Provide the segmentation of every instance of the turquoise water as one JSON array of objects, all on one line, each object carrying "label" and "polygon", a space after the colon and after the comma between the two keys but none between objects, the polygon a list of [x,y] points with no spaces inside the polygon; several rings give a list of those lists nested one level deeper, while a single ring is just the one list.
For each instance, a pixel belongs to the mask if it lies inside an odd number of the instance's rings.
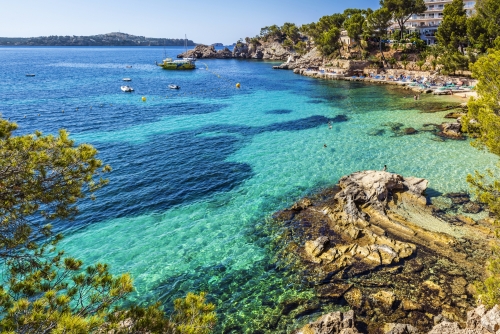
[{"label": "turquoise water", "polygon": [[[414,135],[401,135],[392,131],[387,123],[399,123],[419,130],[427,123],[442,123],[446,112],[424,113],[420,111],[441,107],[451,101],[430,96],[414,101],[409,94],[388,87],[349,82],[316,80],[295,75],[290,71],[273,71],[270,63],[254,61],[208,60],[198,63],[198,69],[190,72],[170,72],[159,69],[153,63],[162,57],[162,48],[0,48],[0,104],[2,115],[18,122],[21,132],[36,129],[54,133],[58,127],[67,128],[77,142],[93,143],[100,151],[100,157],[115,169],[109,176],[110,185],[101,191],[95,203],[82,203],[82,213],[75,223],[60,222],[57,228],[67,235],[61,247],[88,263],[99,261],[108,262],[114,272],[131,272],[138,292],[131,298],[139,301],[159,299],[167,304],[189,291],[207,291],[219,308],[219,332],[250,333],[258,330],[285,331],[308,317],[288,320],[278,329],[263,323],[272,319],[287,299],[314,299],[313,295],[293,272],[273,264],[272,234],[266,220],[273,212],[285,208],[301,197],[334,184],[343,175],[363,169],[381,169],[385,164],[391,172],[427,178],[433,194],[467,190],[466,175],[472,171],[495,166],[496,156],[472,148],[467,141],[437,141],[434,133],[422,131]],[[131,77],[136,93],[126,95],[119,90],[123,77]],[[36,64],[27,68],[22,59],[37,59]],[[180,91],[167,90],[169,83],[181,85]],[[27,72],[37,73],[35,78],[24,77]],[[171,55],[181,50],[169,48]],[[242,89],[234,88],[239,81]]]}]

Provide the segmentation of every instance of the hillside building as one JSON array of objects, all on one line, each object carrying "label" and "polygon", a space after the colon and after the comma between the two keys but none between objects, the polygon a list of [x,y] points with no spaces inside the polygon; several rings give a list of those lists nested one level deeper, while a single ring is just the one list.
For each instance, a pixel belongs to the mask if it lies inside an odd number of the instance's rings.
[{"label": "hillside building", "polygon": [[[452,0],[425,0],[425,4],[428,10],[421,14],[414,14],[406,23],[406,28],[412,31],[420,31],[421,39],[427,42],[427,44],[435,44],[436,42],[435,34],[443,19],[443,14],[444,6],[452,2]],[[476,2],[475,0],[464,0],[464,7],[468,16],[472,15],[475,11],[474,9]]]}]

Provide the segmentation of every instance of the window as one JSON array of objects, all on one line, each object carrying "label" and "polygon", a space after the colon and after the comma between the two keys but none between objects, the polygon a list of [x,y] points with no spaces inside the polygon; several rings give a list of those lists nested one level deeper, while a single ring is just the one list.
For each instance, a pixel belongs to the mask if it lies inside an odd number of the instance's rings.
[{"label": "window", "polygon": [[428,14],[428,18],[434,18],[434,14],[432,13],[433,14]]}]

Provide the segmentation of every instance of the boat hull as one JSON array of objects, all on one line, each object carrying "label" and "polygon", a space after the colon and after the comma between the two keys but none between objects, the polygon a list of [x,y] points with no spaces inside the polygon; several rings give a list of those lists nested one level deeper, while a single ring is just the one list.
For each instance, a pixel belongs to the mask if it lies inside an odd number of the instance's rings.
[{"label": "boat hull", "polygon": [[193,64],[189,63],[163,63],[157,65],[159,66],[166,70],[189,70],[194,69],[197,67]]}]

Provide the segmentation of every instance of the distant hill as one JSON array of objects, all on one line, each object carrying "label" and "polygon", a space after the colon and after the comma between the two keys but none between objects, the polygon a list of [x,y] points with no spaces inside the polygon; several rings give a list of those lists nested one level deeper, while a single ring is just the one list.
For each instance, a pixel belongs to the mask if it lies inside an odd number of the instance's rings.
[{"label": "distant hill", "polygon": [[[112,33],[89,36],[47,36],[24,38],[18,38],[0,37],[0,45],[3,46],[184,46],[184,39],[158,38],[154,38],[130,35],[125,33],[117,32]],[[197,45],[191,40],[187,40],[187,45],[192,46]]]}]

